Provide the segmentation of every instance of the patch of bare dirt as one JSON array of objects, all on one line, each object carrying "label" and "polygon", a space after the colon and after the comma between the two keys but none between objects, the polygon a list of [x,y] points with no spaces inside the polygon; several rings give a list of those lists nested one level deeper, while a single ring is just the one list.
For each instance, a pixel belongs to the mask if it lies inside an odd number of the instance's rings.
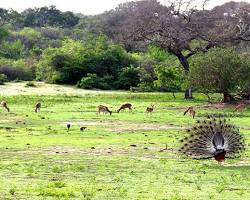
[{"label": "patch of bare dirt", "polygon": [[[217,109],[224,108],[234,108],[235,106],[234,104],[224,103],[212,103],[214,104],[201,105],[193,106],[193,108],[213,108]],[[188,108],[190,106],[184,106],[186,107],[181,106],[183,107],[169,107],[163,108],[161,109],[168,110],[175,110],[182,109],[184,110]]]},{"label": "patch of bare dirt", "polygon": [[104,120],[106,121],[69,121],[61,122],[62,125],[65,126],[68,124],[80,126],[87,126],[85,127],[92,126],[102,126],[106,127],[106,130],[112,132],[120,133],[125,132],[145,131],[156,131],[174,129],[185,129],[186,127],[176,125],[172,124],[166,124],[146,123],[130,123],[119,121],[108,121]]},{"label": "patch of bare dirt", "polygon": [[112,126],[117,124],[121,124],[124,122],[118,121],[105,121],[107,120],[103,121],[101,120],[99,121],[68,121],[62,122],[60,123],[64,126],[68,124],[82,126]]},{"label": "patch of bare dirt", "polygon": [[110,128],[107,128],[108,131],[113,132],[120,132],[118,133],[127,132],[144,131],[157,131],[173,129],[184,129],[184,127],[176,125],[172,125],[168,124],[163,125],[146,123],[143,123],[139,124],[117,124],[114,126]]},{"label": "patch of bare dirt", "polygon": [[248,159],[243,159],[239,161],[239,162],[231,164],[225,163],[224,164],[225,167],[249,167],[250,170],[250,160]]}]

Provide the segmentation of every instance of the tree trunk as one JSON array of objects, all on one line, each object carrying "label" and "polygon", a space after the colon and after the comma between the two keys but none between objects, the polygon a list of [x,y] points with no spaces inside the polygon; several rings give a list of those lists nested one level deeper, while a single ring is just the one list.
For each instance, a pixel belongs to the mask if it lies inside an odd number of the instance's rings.
[{"label": "tree trunk", "polygon": [[[186,75],[188,75],[189,71],[189,64],[187,58],[180,52],[176,53],[175,54],[179,60],[184,69]],[[192,92],[192,88],[187,88],[185,92],[185,99],[193,99]]]},{"label": "tree trunk", "polygon": [[188,73],[189,71],[189,64],[187,58],[180,52],[176,53],[175,54],[179,60],[185,71],[185,73]]},{"label": "tree trunk", "polygon": [[173,98],[176,99],[175,92],[172,92]]},{"label": "tree trunk", "polygon": [[224,92],[223,95],[223,103],[226,103],[231,102],[231,96],[228,92]]},{"label": "tree trunk", "polygon": [[185,99],[193,99],[192,94],[192,88],[187,88],[185,91]]}]

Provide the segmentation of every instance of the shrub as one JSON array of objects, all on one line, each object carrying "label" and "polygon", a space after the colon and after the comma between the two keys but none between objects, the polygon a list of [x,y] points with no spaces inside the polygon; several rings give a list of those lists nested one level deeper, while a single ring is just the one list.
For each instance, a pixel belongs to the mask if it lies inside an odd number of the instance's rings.
[{"label": "shrub", "polygon": [[1,74],[5,74],[7,76],[8,80],[17,80],[15,79],[24,80],[31,80],[32,78],[31,74],[29,72],[25,71],[25,69],[20,68],[9,65],[0,65],[0,72]]},{"label": "shrub", "polygon": [[30,81],[26,83],[25,86],[26,87],[37,87],[35,83]]},{"label": "shrub", "polygon": [[108,89],[112,89],[112,87],[109,83],[109,81],[113,78],[109,76],[99,77],[95,74],[92,74],[88,73],[86,77],[84,77],[79,81],[78,82],[76,86],[80,88],[87,89],[91,89],[95,88],[107,90]]},{"label": "shrub", "polygon": [[98,78],[96,74],[87,74],[87,77],[83,77],[80,81],[79,80],[76,86],[80,88],[87,89],[93,89],[98,83]]},{"label": "shrub", "polygon": [[222,93],[224,96],[223,102],[227,102],[232,100],[232,93],[238,93],[241,85],[243,85],[242,82],[245,83],[249,81],[250,77],[246,77],[247,62],[243,59],[233,49],[213,48],[209,52],[205,54],[201,54],[192,59],[188,81],[190,86],[196,88],[201,91],[205,93],[211,93],[215,92]]},{"label": "shrub", "polygon": [[139,71],[140,70],[132,66],[125,68],[119,73],[118,80],[116,83],[116,87],[120,89],[131,89],[129,88],[133,87],[137,86],[140,81]]},{"label": "shrub", "polygon": [[35,77],[35,70],[36,60],[31,58],[29,59],[22,59],[16,60],[10,59],[0,58],[0,73],[7,75],[8,80],[17,80],[15,79],[24,80],[33,80]]},{"label": "shrub", "polygon": [[[113,77],[118,77],[118,75],[122,70],[124,68],[134,63],[134,61],[130,54],[128,53],[120,46],[108,41],[108,39],[104,36],[100,36],[96,38],[91,38],[85,42],[80,41],[76,41],[69,39],[63,41],[61,47],[57,48],[47,48],[43,53],[42,57],[39,62],[37,70],[37,77],[39,80],[43,80],[54,83],[58,81],[53,79],[54,78],[60,77],[60,83],[64,83],[75,84],[84,77],[89,77],[87,74],[96,74],[98,78],[103,77],[98,81],[102,81],[100,85],[103,89],[107,87],[106,75]],[[90,81],[87,78],[83,82]],[[57,74],[58,75],[55,77],[51,75]],[[88,87],[92,87],[88,83]]]},{"label": "shrub", "polygon": [[7,76],[4,74],[0,74],[0,85],[2,85],[6,82],[8,81]]},{"label": "shrub", "polygon": [[154,85],[157,90],[159,91],[176,92],[181,90],[183,82],[184,77],[183,76],[183,72],[179,66],[174,63],[171,63],[169,60],[168,62],[162,63],[155,66],[155,71],[157,78],[158,79],[154,81]]}]

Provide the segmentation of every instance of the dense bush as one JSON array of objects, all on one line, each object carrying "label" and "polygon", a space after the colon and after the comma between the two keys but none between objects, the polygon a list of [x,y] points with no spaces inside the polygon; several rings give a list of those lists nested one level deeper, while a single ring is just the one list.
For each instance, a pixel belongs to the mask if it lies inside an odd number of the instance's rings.
[{"label": "dense bush", "polygon": [[[105,36],[102,35],[98,37],[90,37],[87,42],[77,41],[69,39],[63,41],[62,47],[56,48],[49,48],[44,51],[41,59],[38,65],[37,74],[37,79],[55,83],[67,83],[74,84],[81,80],[77,87],[93,87],[103,89],[108,89],[115,88],[115,82],[119,81],[119,73],[125,73],[123,69],[135,63],[135,61],[130,54],[125,51],[121,46],[110,43]],[[126,87],[119,82],[120,87]],[[98,85],[91,82],[100,82]]]},{"label": "dense bush", "polygon": [[1,65],[0,68],[0,72],[1,74],[5,74],[7,76],[8,80],[13,80],[17,79],[22,80],[26,80],[28,79],[26,74],[24,70],[20,68],[15,67],[8,65]]},{"label": "dense bush", "polygon": [[35,83],[31,81],[30,81],[26,83],[25,86],[26,87],[37,87]]},{"label": "dense bush", "polygon": [[6,82],[8,81],[7,76],[5,74],[1,74],[0,72],[0,85],[2,85]]},{"label": "dense bush", "polygon": [[129,89],[138,85],[140,81],[139,70],[140,69],[133,67],[135,66],[131,66],[129,67],[121,69],[123,70],[119,73],[118,78],[118,80],[116,82],[114,87],[120,89]]},{"label": "dense bush", "polygon": [[24,26],[30,27],[34,27],[53,26],[72,27],[76,25],[79,21],[79,17],[75,16],[72,12],[62,12],[59,10],[54,6],[49,6],[51,7],[45,7],[30,9],[25,10],[22,14],[24,18]]},{"label": "dense bush", "polygon": [[154,86],[158,88],[158,90],[162,91],[173,92],[181,91],[184,80],[183,70],[176,64],[170,65],[166,62],[155,66],[155,73],[156,71],[157,80],[154,81]]},{"label": "dense bush", "polygon": [[92,89],[96,88],[101,89],[110,89],[113,87],[108,83],[109,81],[105,80],[108,78],[102,77],[102,78],[97,76],[96,74],[92,74],[88,73],[86,77],[84,77],[79,81],[78,82],[76,86],[80,88],[87,89]]},{"label": "dense bush", "polygon": [[7,76],[8,80],[17,80],[15,79],[22,80],[33,80],[35,77],[35,69],[36,61],[31,59],[24,60],[24,59],[17,60],[5,59],[0,59],[0,73],[4,74]]},{"label": "dense bush", "polygon": [[6,58],[16,59],[20,59],[20,58],[24,57],[25,53],[25,48],[21,41],[19,40],[12,42],[6,41],[2,42],[0,49],[0,55]]},{"label": "dense bush", "polygon": [[0,41],[1,41],[7,37],[9,35],[9,31],[8,31],[2,27],[0,27]]},{"label": "dense bush", "polygon": [[165,51],[157,47],[150,45],[146,53],[134,54],[133,55],[136,59],[138,61],[140,81],[137,88],[133,87],[133,91],[163,91],[172,92],[181,91],[184,80],[183,73],[176,58]]},{"label": "dense bush", "polygon": [[212,93],[216,92],[224,94],[224,102],[232,100],[232,93],[236,93],[240,92],[240,88],[244,88],[244,84],[249,83],[250,76],[248,76],[250,68],[248,67],[248,63],[246,59],[244,59],[232,49],[214,48],[205,54],[201,54],[198,56],[192,59],[190,71],[188,79],[189,85],[205,93]]}]

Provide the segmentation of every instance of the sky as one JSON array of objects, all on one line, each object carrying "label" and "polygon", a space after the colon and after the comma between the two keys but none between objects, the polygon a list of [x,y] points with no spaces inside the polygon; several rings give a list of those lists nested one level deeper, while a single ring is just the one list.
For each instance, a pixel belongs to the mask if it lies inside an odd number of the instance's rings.
[{"label": "sky", "polygon": [[[11,8],[20,12],[28,8],[40,7],[45,6],[55,5],[59,10],[64,11],[71,11],[77,13],[81,13],[87,15],[92,15],[99,14],[105,11],[110,10],[116,7],[118,4],[130,1],[132,0],[0,0],[0,7],[3,8],[7,9]],[[232,1],[230,0],[210,0],[210,1],[207,8],[212,8],[215,6],[223,4],[224,3]],[[243,1],[248,2],[250,3],[250,0],[233,0],[237,2]],[[196,0],[199,4],[203,0]],[[166,0],[160,0],[162,3],[166,2]]]}]

